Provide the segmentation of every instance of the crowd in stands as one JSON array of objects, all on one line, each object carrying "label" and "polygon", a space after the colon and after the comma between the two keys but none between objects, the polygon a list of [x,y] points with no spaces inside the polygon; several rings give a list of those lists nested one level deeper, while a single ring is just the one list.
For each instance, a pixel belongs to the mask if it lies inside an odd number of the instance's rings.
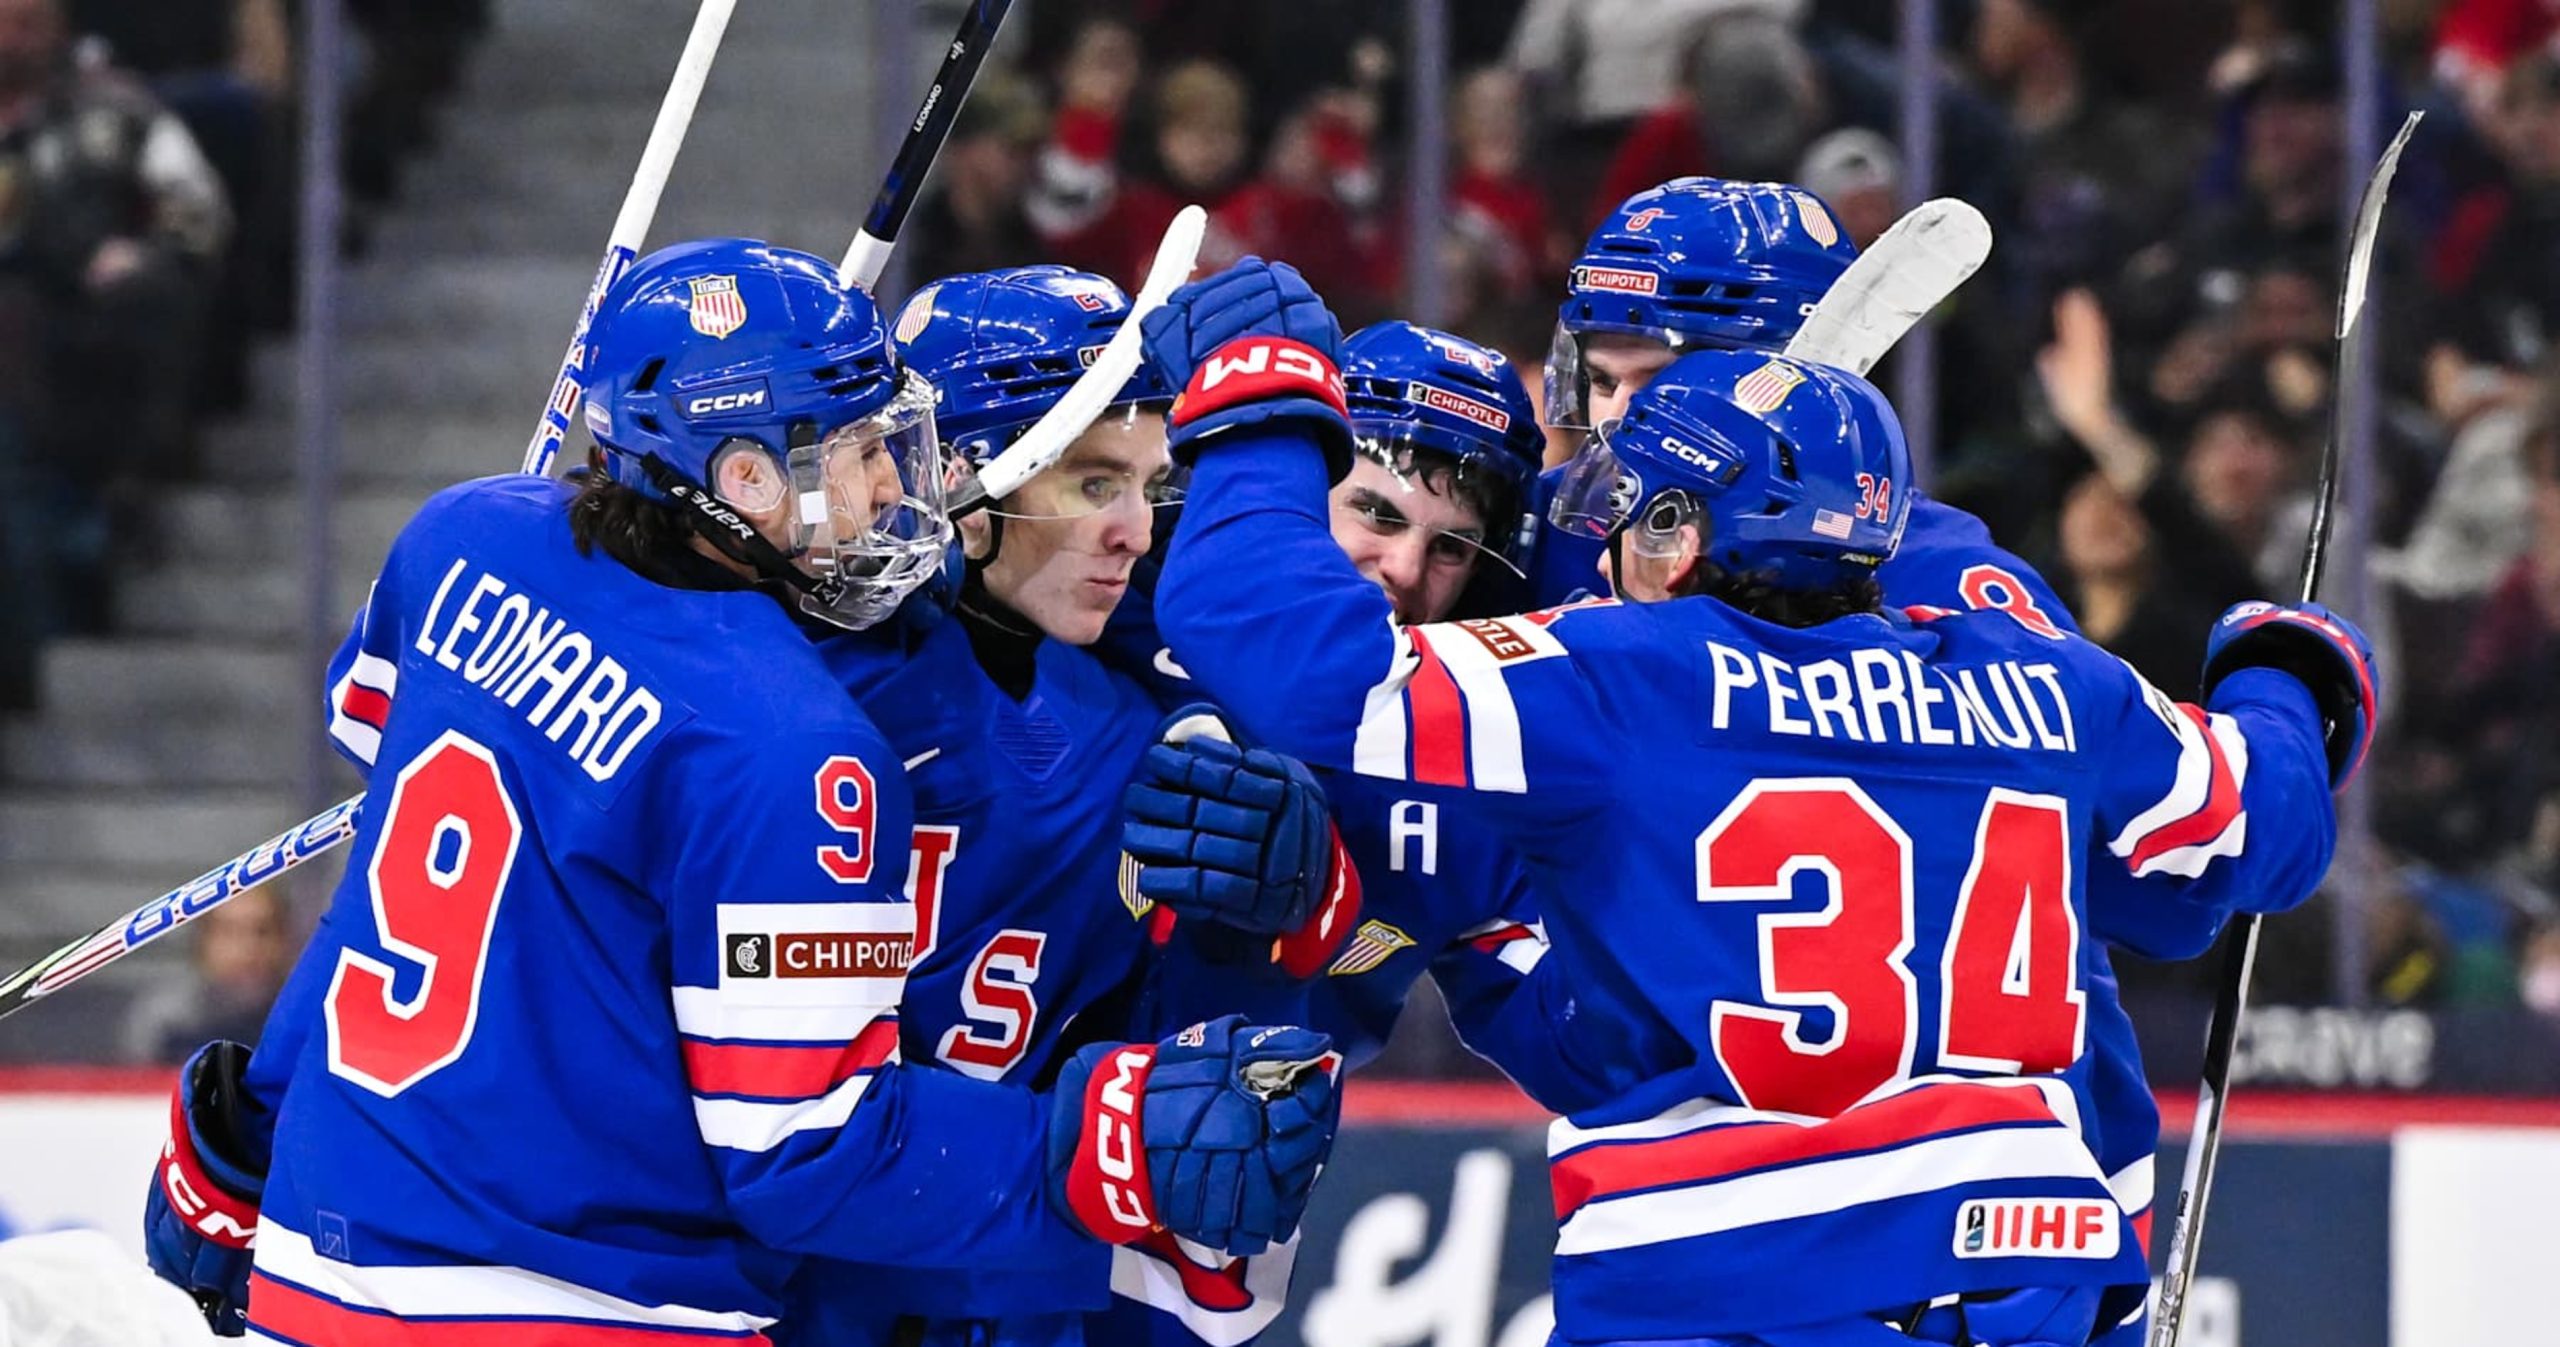
[{"label": "crowd in stands", "polygon": [[[95,631],[112,621],[111,560],[149,542],[147,488],[190,474],[207,424],[248,409],[248,359],[257,339],[286,331],[293,318],[299,39],[288,0],[0,0],[0,713],[30,708],[38,693],[38,650],[47,636]],[[486,20],[486,0],[347,0],[351,52],[343,171],[353,200],[348,244],[361,240],[366,214],[397,194],[401,164],[431,140],[431,109],[451,86],[463,53]]]},{"label": "crowd in stands", "polygon": [[[2338,6],[2299,0],[1966,0],[1942,6],[1936,192],[1981,206],[1999,243],[1940,328],[1934,492],[1981,514],[2058,586],[2089,633],[2169,690],[2192,690],[2206,625],[2227,604],[2294,586],[2330,404],[2342,199],[2365,174],[2348,162]],[[1538,366],[1579,240],[1615,200],[1679,174],[1792,180],[1822,193],[1863,246],[1901,210],[1895,0],[1473,0],[1456,14],[1445,146],[1449,200],[1442,219],[1408,218],[1406,7],[1309,0],[1084,0],[1040,6],[1017,70],[991,77],[969,108],[916,244],[917,276],[1039,256],[1135,281],[1163,223],[1186,200],[1211,208],[1210,264],[1251,252],[1294,261],[1352,325],[1400,312],[1414,267],[1439,267],[1445,324]],[[2273,926],[2261,994],[2417,1006],[2529,1006],[2560,1021],[2560,357],[2547,350],[2560,312],[2560,5],[2549,0],[2414,0],[2384,4],[2382,138],[2414,107],[2431,113],[2401,172],[2379,270],[2380,438],[2374,512],[2340,546],[2365,564],[2393,691],[2369,792],[2377,852],[2340,861],[2362,878],[2363,985],[2333,962],[2335,904]],[[2215,962],[2126,969],[2128,986],[2185,992],[2209,987]]]}]

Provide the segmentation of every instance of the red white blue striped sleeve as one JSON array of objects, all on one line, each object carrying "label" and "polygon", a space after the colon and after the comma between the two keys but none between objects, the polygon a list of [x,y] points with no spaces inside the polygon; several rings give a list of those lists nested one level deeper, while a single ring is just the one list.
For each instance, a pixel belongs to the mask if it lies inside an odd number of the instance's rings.
[{"label": "red white blue striped sleeve", "polygon": [[370,768],[374,764],[398,682],[397,641],[392,622],[375,623],[375,611],[395,611],[394,607],[375,603],[382,582],[378,582],[331,662],[327,682],[327,722],[331,743],[360,767]]},{"label": "red white blue striped sleeve", "polygon": [[2248,670],[2218,686],[2210,707],[2177,702],[2112,660],[2127,694],[2105,759],[2096,810],[2097,836],[2133,876],[2175,883],[2186,901],[2220,911],[2278,911],[2307,898],[2325,871],[2334,845],[2335,819],[2317,710],[2299,683],[2272,670]]}]

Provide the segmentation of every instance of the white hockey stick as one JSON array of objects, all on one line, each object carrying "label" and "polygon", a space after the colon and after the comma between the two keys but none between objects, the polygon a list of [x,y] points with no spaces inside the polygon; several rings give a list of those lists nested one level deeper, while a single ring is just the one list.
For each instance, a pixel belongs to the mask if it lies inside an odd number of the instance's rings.
[{"label": "white hockey stick", "polygon": [[1940,197],[1914,208],[1876,240],[1831,286],[1785,349],[1784,355],[1866,375],[1890,348],[1984,264],[1993,242],[1990,227],[1979,211],[1961,200]]},{"label": "white hockey stick", "polygon": [[609,237],[605,251],[579,317],[540,422],[522,461],[523,472],[546,476],[567,434],[581,396],[585,339],[605,294],[631,266],[648,232],[737,0],[703,0]]},{"label": "white hockey stick", "polygon": [[1205,233],[1206,213],[1194,204],[1180,211],[1162,238],[1146,278],[1125,319],[1100,354],[1052,408],[1019,439],[989,463],[957,493],[949,511],[955,518],[981,509],[1007,495],[1055,463],[1071,443],[1085,432],[1127,385],[1143,361],[1142,321],[1190,278]]}]

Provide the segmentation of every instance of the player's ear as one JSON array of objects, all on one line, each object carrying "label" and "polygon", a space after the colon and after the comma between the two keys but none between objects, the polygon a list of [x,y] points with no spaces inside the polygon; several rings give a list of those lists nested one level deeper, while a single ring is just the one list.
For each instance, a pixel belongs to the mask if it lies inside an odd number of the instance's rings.
[{"label": "player's ear", "polygon": [[987,512],[981,511],[963,517],[956,522],[965,554],[971,561],[983,561],[988,559],[992,552],[991,518]]},{"label": "player's ear", "polygon": [[1665,559],[1664,590],[1671,594],[1685,593],[1703,558],[1704,535],[1693,521],[1679,525],[1677,549]]},{"label": "player's ear", "polygon": [[709,486],[716,497],[738,510],[769,534],[778,529],[789,492],[780,464],[762,447],[734,442],[714,458]]}]

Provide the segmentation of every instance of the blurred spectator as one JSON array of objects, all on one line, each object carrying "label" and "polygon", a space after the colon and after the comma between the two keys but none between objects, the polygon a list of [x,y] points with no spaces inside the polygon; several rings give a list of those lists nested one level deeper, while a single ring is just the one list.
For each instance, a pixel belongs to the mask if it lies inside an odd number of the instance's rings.
[{"label": "blurred spectator", "polygon": [[2100,475],[2088,474],[2065,495],[2057,531],[2060,566],[2052,580],[2087,637],[2125,660],[2157,687],[2191,690],[2201,663],[2204,638],[2218,611],[2177,583],[2175,567],[2164,567],[2144,517]]},{"label": "blurred spectator", "polygon": [[1543,189],[1527,174],[1528,142],[1524,82],[1512,71],[1489,69],[1472,73],[1458,87],[1451,125],[1456,164],[1451,189],[1453,212],[1450,229],[1482,259],[1482,268],[1496,279],[1500,299],[1511,303],[1544,296],[1567,263],[1572,241],[1558,232]]},{"label": "blurred spectator", "polygon": [[1994,91],[2007,100],[2009,123],[2018,141],[2016,228],[2003,236],[2018,311],[2036,313],[2062,288],[2114,276],[2135,250],[2157,237],[2181,212],[2192,163],[2185,135],[2143,106],[2105,98],[2091,79],[2083,43],[2089,25],[2101,12],[2083,0],[1981,0],[1970,32],[1973,66]]},{"label": "blurred spectator", "polygon": [[1853,127],[1833,131],[1811,144],[1792,179],[1816,194],[1830,206],[1857,247],[1864,251],[1900,217],[1901,159],[1890,141],[1874,131]]},{"label": "blurred spectator", "polygon": [[71,60],[57,0],[0,0],[0,366],[37,372],[34,389],[17,388],[20,405],[0,409],[29,427],[37,472],[53,500],[52,546],[69,588],[62,607],[73,622],[102,618],[107,493],[118,484],[181,469],[187,451],[189,394],[204,305],[230,225],[222,187],[184,126],[122,70]]},{"label": "blurred spectator", "polygon": [[2214,609],[2268,593],[2253,561],[2270,533],[2290,463],[2271,417],[2244,401],[2216,408],[2198,419],[2181,463],[2168,465],[2153,440],[2127,417],[2114,392],[2112,340],[2105,315],[2090,292],[2074,289],[2055,301],[2055,340],[2038,355],[2036,368],[2045,399],[2058,425],[2091,459],[2119,497],[2136,505],[2161,555],[2177,558],[2177,575],[2202,606]]},{"label": "blurred spectator", "polygon": [[268,1010],[290,970],[298,942],[289,937],[283,900],[272,887],[243,893],[192,921],[191,965],[183,976],[160,982],[134,1003],[125,1027],[126,1054],[133,1062],[175,1065],[208,1039],[225,1038],[254,1045]]},{"label": "blurred spectator", "polygon": [[2333,54],[2296,38],[2273,47],[2258,74],[2235,94],[2234,140],[2228,152],[2236,168],[2235,180],[2224,198],[2206,202],[2163,253],[2136,261],[2135,288],[2167,282],[2173,296],[2185,302],[2232,286],[2231,277],[2249,275],[2274,262],[2324,266],[2337,252],[2339,205],[2344,177],[2340,75]]},{"label": "blurred spectator", "polygon": [[918,204],[906,237],[912,238],[914,275],[921,279],[1013,266],[1038,254],[1038,240],[1025,211],[1024,196],[1036,152],[1047,136],[1048,120],[1036,93],[1021,78],[999,70],[983,74],[956,119],[926,195]]},{"label": "blurred spectator", "polygon": [[2441,7],[2434,57],[2436,76],[2457,92],[2476,119],[2485,119],[2498,96],[2500,84],[2512,64],[2520,57],[2551,49],[2560,30],[2560,7],[2547,0],[2445,0]]},{"label": "blurred spectator", "polygon": [[2560,256],[2551,241],[2560,235],[2560,56],[2544,54],[2519,62],[2503,82],[2505,95],[2487,129],[2507,174],[2505,181],[2491,184],[2458,202],[2431,258],[2431,277],[2438,289],[2437,339],[2430,369],[2430,403],[2441,418],[2455,423],[2492,404],[2515,400],[2525,392],[2516,372],[2541,360],[2560,333]]},{"label": "blurred spectator", "polygon": [[291,170],[293,43],[283,0],[233,0],[172,6],[159,0],[66,0],[73,30],[103,43],[115,62],[141,76],[194,136],[222,180],[240,227],[225,255],[212,305],[198,405],[213,411],[238,410],[245,402],[252,329],[280,330],[290,321],[290,231],[285,190]]},{"label": "blurred spectator", "polygon": [[1062,103],[1049,144],[1042,153],[1027,214],[1054,260],[1100,272],[1135,287],[1166,225],[1186,203],[1202,204],[1212,216],[1199,264],[1213,270],[1249,253],[1286,258],[1352,321],[1386,300],[1382,242],[1375,214],[1382,196],[1371,150],[1378,114],[1374,94],[1342,89],[1317,89],[1279,122],[1259,175],[1252,173],[1247,90],[1232,70],[1207,61],[1183,62],[1164,72],[1152,90],[1151,164],[1124,172],[1125,132],[1136,93],[1128,60],[1134,40],[1115,24],[1095,23],[1080,36],[1061,73]]},{"label": "blurred spectator", "polygon": [[1823,70],[1784,12],[1764,6],[1738,6],[1695,25],[1681,77],[1627,132],[1611,156],[1587,212],[1596,220],[1625,198],[1674,177],[1703,174],[1750,180],[1778,179],[1793,169],[1806,145],[1830,123]]}]

